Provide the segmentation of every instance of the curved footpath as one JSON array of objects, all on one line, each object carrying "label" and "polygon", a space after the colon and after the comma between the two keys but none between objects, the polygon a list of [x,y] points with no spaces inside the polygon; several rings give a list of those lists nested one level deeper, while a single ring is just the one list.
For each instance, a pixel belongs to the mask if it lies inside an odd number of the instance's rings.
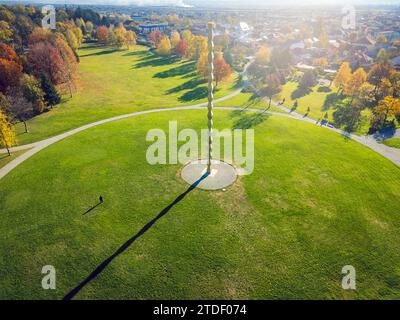
[{"label": "curved footpath", "polygon": [[[26,145],[16,147],[11,149],[13,151],[23,150],[30,149],[0,169],[0,180],[20,164],[31,157],[35,154],[49,146],[61,140],[93,127],[107,123],[140,115],[163,112],[186,110],[205,109],[206,107],[204,102],[203,104],[188,106],[159,109],[155,109],[136,112],[118,116],[102,120],[89,124],[83,126],[53,137],[48,139]],[[383,145],[380,144],[371,138],[356,136],[339,129],[327,127],[324,126],[324,128],[334,131],[358,142],[370,148],[388,159],[400,167],[400,150]],[[287,114],[280,113],[251,108],[225,107],[215,107],[215,109],[228,110],[241,110],[251,111],[259,113],[266,113],[274,115],[308,122],[314,124],[319,124],[314,120],[295,113]],[[221,101],[229,98],[228,96],[216,101]],[[274,104],[281,108],[286,108],[276,103]],[[233,96],[238,93],[234,92],[229,97]],[[7,150],[3,149],[0,152],[4,153]]]}]

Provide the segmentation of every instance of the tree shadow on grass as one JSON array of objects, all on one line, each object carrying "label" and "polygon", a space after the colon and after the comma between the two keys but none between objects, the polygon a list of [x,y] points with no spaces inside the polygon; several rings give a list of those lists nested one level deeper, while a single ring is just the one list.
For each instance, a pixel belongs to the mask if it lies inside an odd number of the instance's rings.
[{"label": "tree shadow on grass", "polygon": [[297,89],[292,92],[291,97],[292,100],[295,100],[302,97],[307,95],[308,94],[312,92],[313,91],[309,88],[304,88],[298,87]]},{"label": "tree shadow on grass", "polygon": [[194,62],[189,62],[173,68],[172,69],[161,72],[158,73],[153,76],[155,78],[159,78],[163,79],[173,77],[185,75],[189,73],[190,73],[194,72],[195,64]]},{"label": "tree shadow on grass", "polygon": [[332,107],[336,106],[339,101],[342,97],[337,93],[332,93],[328,95],[327,95],[325,99],[322,107],[322,111],[327,111]]},{"label": "tree shadow on grass", "polygon": [[109,54],[111,54],[115,52],[120,51],[119,49],[108,49],[106,50],[105,50],[93,53],[82,55],[80,55],[80,58],[84,57],[97,56]]},{"label": "tree shadow on grass", "polygon": [[160,219],[164,216],[177,204],[181,201],[192,191],[209,175],[206,173],[202,176],[183,193],[176,198],[173,202],[166,207],[154,218],[150,221],[138,232],[129,239],[121,246],[110,256],[101,263],[92,273],[77,286],[66,295],[62,300],[70,300],[76,296],[82,289],[94,279],[116,258],[127,250],[139,237],[143,235]]},{"label": "tree shadow on grass", "polygon": [[202,86],[189,91],[184,93],[179,99],[180,102],[187,102],[199,100],[204,99],[208,96],[208,88],[203,86]]},{"label": "tree shadow on grass", "polygon": [[239,117],[238,118],[235,122],[232,127],[232,129],[249,129],[253,128],[262,123],[270,117],[270,114],[262,112],[252,113],[248,113],[242,109],[243,110],[238,110],[232,111],[231,116],[233,118]]},{"label": "tree shadow on grass", "polygon": [[193,89],[198,86],[203,84],[207,82],[206,81],[205,79],[198,78],[194,78],[196,79],[192,79],[174,88],[172,88],[166,91],[167,94],[170,94],[180,92],[180,91]]},{"label": "tree shadow on grass", "polygon": [[10,157],[10,155],[7,154],[9,153],[3,153],[5,154],[0,154],[0,160],[8,158],[11,158],[12,157],[12,153]]},{"label": "tree shadow on grass", "polygon": [[333,91],[332,90],[330,87],[326,86],[320,86],[319,88],[318,86],[317,92],[325,93]]},{"label": "tree shadow on grass", "polygon": [[153,67],[155,67],[169,65],[176,62],[176,57],[163,57],[151,55],[144,57],[141,61],[134,65],[134,68]]},{"label": "tree shadow on grass", "polygon": [[137,56],[141,55],[145,56],[148,52],[147,50],[142,50],[140,51],[133,51],[123,54],[123,56]]}]

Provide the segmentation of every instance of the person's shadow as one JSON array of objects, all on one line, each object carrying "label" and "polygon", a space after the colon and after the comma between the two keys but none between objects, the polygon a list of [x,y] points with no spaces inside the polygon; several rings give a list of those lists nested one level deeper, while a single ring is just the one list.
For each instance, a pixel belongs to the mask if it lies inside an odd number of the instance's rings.
[{"label": "person's shadow", "polygon": [[82,214],[85,215],[86,215],[95,209],[103,203],[104,202],[98,201],[100,202],[90,208],[84,213]]},{"label": "person's shadow", "polygon": [[68,293],[62,300],[70,300],[76,296],[85,286],[102,272],[115,258],[121,254],[131,246],[138,238],[144,234],[160,219],[165,215],[177,204],[182,200],[202,182],[209,174],[205,173],[183,193],[176,198],[173,202],[166,207],[154,218],[150,221],[138,232],[132,237],[128,240],[120,247],[109,257],[102,262],[92,273],[77,286]]}]

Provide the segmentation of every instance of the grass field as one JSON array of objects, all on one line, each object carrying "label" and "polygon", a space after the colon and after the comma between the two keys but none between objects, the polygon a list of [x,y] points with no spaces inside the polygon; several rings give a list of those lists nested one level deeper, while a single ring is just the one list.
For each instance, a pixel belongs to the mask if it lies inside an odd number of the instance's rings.
[{"label": "grass field", "polygon": [[271,111],[275,112],[286,113],[280,109],[272,104],[269,108],[269,102],[265,98],[261,98],[251,93],[240,93],[239,95],[223,101],[215,103],[216,106],[224,106],[235,107],[248,108],[252,108]]},{"label": "grass field", "polygon": [[390,147],[396,148],[400,149],[400,139],[398,138],[390,138],[392,139],[388,139],[382,142],[384,144]]},{"label": "grass field", "polygon": [[[138,46],[131,50],[117,50],[87,45],[79,50],[81,62],[79,66],[80,76],[78,91],[74,94],[72,99],[65,97],[63,102],[51,111],[34,118],[29,123],[30,134],[25,134],[22,125],[17,126],[18,144],[24,144],[44,139],[92,122],[118,115],[143,110],[196,104],[206,101],[207,95],[207,86],[204,79],[197,78],[195,62],[179,61],[148,54],[147,47]],[[230,79],[226,80],[217,87],[215,97],[218,98],[226,95],[238,89],[237,75],[233,74]]]},{"label": "grass field", "polygon": [[[300,114],[306,115],[311,118],[317,120],[323,120],[326,113],[328,114],[328,121],[333,123],[333,117],[332,115],[335,110],[334,106],[336,101],[338,100],[337,89],[333,86],[329,88],[323,86],[317,85],[312,88],[310,92],[304,95],[298,92],[298,83],[294,81],[288,81],[283,87],[281,93],[276,96],[276,101],[281,102],[285,97],[285,105],[286,107],[295,111]],[[368,110],[362,110],[361,119],[359,126],[355,128],[354,133],[361,134],[367,134],[370,124],[369,118],[372,113]],[[293,107],[296,100],[298,101],[298,106],[295,110]],[[308,108],[310,108],[310,112],[308,112]]]},{"label": "grass field", "polygon": [[[255,127],[255,169],[252,175],[241,178],[225,192],[209,192],[193,190],[81,291],[76,299],[146,299],[270,298],[331,299],[384,299],[400,297],[400,201],[400,169],[373,151],[335,133],[300,121],[271,116]],[[169,120],[176,119],[180,129],[205,127],[204,113],[197,111],[180,111],[148,115],[123,120],[93,128],[57,143],[35,155],[0,181],[0,210],[2,214],[0,250],[0,299],[11,298],[60,299],[145,225],[188,188],[177,176],[181,165],[151,166],[146,162],[146,132],[153,127],[167,129]],[[252,115],[215,110],[215,122],[219,129],[234,127],[241,119]],[[57,273],[57,290],[41,290],[42,267],[49,264],[55,266]],[[353,265],[357,272],[357,291],[341,290],[342,269],[346,265]],[[104,196],[106,202],[86,215],[87,209],[96,204],[99,194]]]},{"label": "grass field", "polygon": [[27,150],[24,150],[20,151],[12,152],[11,156],[10,156],[6,153],[0,153],[0,168],[4,167],[5,165],[13,160],[24,153]]}]

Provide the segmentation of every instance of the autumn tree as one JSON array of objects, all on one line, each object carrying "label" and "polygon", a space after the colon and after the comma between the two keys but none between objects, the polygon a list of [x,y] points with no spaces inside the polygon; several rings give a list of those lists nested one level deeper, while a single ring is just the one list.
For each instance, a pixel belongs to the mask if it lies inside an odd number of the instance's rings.
[{"label": "autumn tree", "polygon": [[5,113],[3,113],[0,109],[0,142],[3,147],[6,148],[9,156],[11,155],[10,148],[14,145],[16,140],[15,138],[15,134],[13,130],[12,126],[7,117]]},{"label": "autumn tree", "polygon": [[214,61],[214,78],[216,83],[216,87],[222,81],[230,76],[232,72],[232,70],[230,66],[225,60],[221,52],[217,52]]},{"label": "autumn tree", "polygon": [[176,47],[175,48],[176,53],[181,57],[182,57],[186,56],[188,48],[188,46],[185,40],[180,40]]},{"label": "autumn tree", "polygon": [[[77,74],[77,59],[71,48],[65,40],[63,36],[57,33],[48,32],[44,37],[40,36],[41,40],[37,42],[33,42],[29,47],[28,56],[28,60],[35,75],[39,78],[41,73],[45,73],[54,84],[65,86],[69,89],[70,94],[72,97],[72,88],[74,87]],[[39,38],[36,36],[33,34],[33,38]]]},{"label": "autumn tree", "polygon": [[0,44],[0,91],[5,93],[9,87],[18,86],[20,80],[22,76],[22,66],[20,61],[14,50],[10,47],[4,44]]},{"label": "autumn tree", "polygon": [[77,50],[79,45],[78,41],[75,34],[72,30],[68,29],[65,35],[67,42],[72,49]]},{"label": "autumn tree", "polygon": [[25,133],[29,132],[27,124],[27,120],[33,116],[33,107],[32,103],[27,100],[24,96],[22,92],[18,88],[14,88],[9,90],[7,97],[10,104],[10,113],[13,123],[20,122],[24,124]]},{"label": "autumn tree", "polygon": [[96,36],[98,40],[98,42],[102,45],[106,45],[108,40],[109,32],[108,28],[104,26],[101,26],[97,28],[96,32]]},{"label": "autumn tree", "polygon": [[8,115],[11,111],[11,106],[8,99],[7,98],[4,94],[0,92],[0,111],[1,111]]},{"label": "autumn tree", "polygon": [[[195,60],[197,61],[200,57],[201,53],[204,51],[208,51],[208,41],[206,37],[202,36],[195,36],[191,35],[191,36],[186,35],[183,39],[187,44],[188,47],[186,55],[186,58]],[[189,43],[187,39],[191,39]]]},{"label": "autumn tree", "polygon": [[269,63],[271,56],[271,51],[268,47],[264,46],[262,46],[258,51],[256,54],[256,60],[255,60],[258,65],[262,65],[265,66]]},{"label": "autumn tree", "polygon": [[378,63],[373,65],[368,74],[367,77],[368,82],[369,82],[375,86],[375,92],[377,92],[378,91],[381,84],[381,81],[385,78],[389,79],[391,76],[393,71],[392,67],[388,64],[384,64]]},{"label": "autumn tree", "polygon": [[158,46],[164,37],[164,36],[161,31],[157,30],[150,32],[150,40],[154,47],[158,47]]},{"label": "autumn tree", "polygon": [[8,43],[11,42],[13,35],[13,31],[9,24],[5,21],[0,21],[0,42]]},{"label": "autumn tree", "polygon": [[157,54],[161,55],[162,56],[167,56],[171,54],[171,48],[172,50],[171,43],[168,37],[165,36],[160,42],[158,46],[157,47],[157,51],[156,49]]},{"label": "autumn tree", "polygon": [[94,26],[92,22],[91,21],[87,21],[86,24],[86,30],[89,35],[92,36],[93,30],[94,30]]},{"label": "autumn tree", "polygon": [[374,86],[367,82],[364,82],[361,86],[358,94],[356,98],[356,103],[361,107],[359,108],[363,109],[367,107],[373,107],[373,106],[375,102],[374,90]]},{"label": "autumn tree", "polygon": [[206,78],[208,73],[208,53],[205,51],[203,51],[200,55],[200,57],[197,63],[197,72],[201,77]]},{"label": "autumn tree", "polygon": [[131,47],[136,45],[137,37],[135,32],[133,31],[126,31],[125,36],[125,44],[129,50]]},{"label": "autumn tree", "polygon": [[21,80],[20,85],[20,89],[22,93],[26,100],[32,104],[33,110],[34,113],[39,114],[43,112],[45,107],[44,99],[44,95],[43,91],[39,82],[35,77],[30,75],[24,74]]},{"label": "autumn tree", "polygon": [[335,86],[339,88],[340,91],[343,91],[349,80],[351,79],[352,73],[351,69],[348,62],[343,62],[339,69],[335,78],[334,81]]},{"label": "autumn tree", "polygon": [[171,40],[170,38],[171,44],[171,46],[175,49],[178,45],[180,43],[181,39],[179,32],[178,32],[175,30],[174,30],[171,35]]},{"label": "autumn tree", "polygon": [[83,41],[83,34],[81,28],[77,27],[73,28],[72,29],[72,33],[73,31],[79,46]]},{"label": "autumn tree", "polygon": [[374,111],[375,120],[379,120],[377,121],[382,125],[384,125],[389,117],[394,116],[399,116],[400,114],[400,99],[392,97],[393,96],[388,96],[381,100],[380,102]]},{"label": "autumn tree", "polygon": [[126,30],[123,26],[119,26],[121,27],[115,28],[114,33],[115,38],[114,41],[113,45],[117,47],[118,48],[120,48],[125,45],[126,41]]},{"label": "autumn tree", "polygon": [[359,94],[362,84],[365,83],[366,79],[367,79],[367,75],[363,68],[358,68],[351,76],[350,78],[345,85],[344,90],[344,94],[349,95],[347,96],[353,97],[358,94]]},{"label": "autumn tree", "polygon": [[182,35],[182,39],[186,41],[188,44],[192,42],[191,41],[193,37],[193,35],[190,30],[187,29],[183,31]]}]

